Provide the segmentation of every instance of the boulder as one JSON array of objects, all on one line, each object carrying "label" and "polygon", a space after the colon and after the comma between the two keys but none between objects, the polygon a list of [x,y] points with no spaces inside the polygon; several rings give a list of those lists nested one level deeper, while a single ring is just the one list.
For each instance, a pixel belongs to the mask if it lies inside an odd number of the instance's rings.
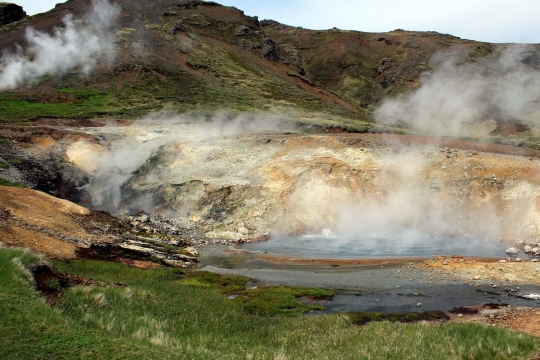
[{"label": "boulder", "polygon": [[0,3],[0,26],[9,24],[20,20],[26,17],[26,13],[21,6],[11,3]]},{"label": "boulder", "polygon": [[516,255],[518,254],[518,250],[516,248],[512,247],[506,250],[506,254],[511,255]]}]

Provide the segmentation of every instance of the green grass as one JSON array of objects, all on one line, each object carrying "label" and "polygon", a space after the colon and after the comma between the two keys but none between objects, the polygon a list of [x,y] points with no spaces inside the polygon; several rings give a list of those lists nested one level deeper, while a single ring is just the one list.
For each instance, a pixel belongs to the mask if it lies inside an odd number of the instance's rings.
[{"label": "green grass", "polygon": [[0,161],[0,169],[7,169],[11,166],[9,164],[1,160]]},{"label": "green grass", "polygon": [[529,359],[539,344],[535,338],[503,329],[475,324],[432,325],[379,322],[361,326],[354,325],[347,315],[286,316],[261,316],[247,312],[240,301],[231,300],[224,296],[222,288],[232,287],[235,292],[245,280],[228,276],[221,282],[209,274],[191,277],[201,282],[215,284],[208,286],[196,286],[182,282],[187,278],[180,270],[163,268],[143,270],[127,267],[119,264],[95,261],[75,261],[68,263],[54,263],[58,269],[97,279],[99,286],[71,288],[52,306],[46,304],[38,293],[33,290],[26,268],[39,260],[36,256],[22,250],[0,249],[0,355],[2,359],[101,358],[120,359],[333,359]]},{"label": "green grass", "polygon": [[8,159],[8,162],[14,165],[17,165],[22,164],[22,161],[19,159]]},{"label": "green grass", "polygon": [[15,182],[11,182],[11,181],[1,178],[0,179],[0,185],[3,186],[10,186],[14,187],[27,188],[27,186],[23,184]]},{"label": "green grass", "polygon": [[237,296],[234,300],[242,304],[243,308],[249,313],[265,316],[284,315],[297,315],[306,313],[312,310],[324,310],[323,306],[309,305],[298,300],[302,297],[308,297],[311,299],[327,299],[335,295],[335,291],[317,288],[296,287],[282,286],[266,286],[256,287],[246,290],[246,285],[249,281],[248,278],[236,276],[220,276],[209,272],[197,271],[188,274],[182,279],[182,283],[187,285],[199,287],[215,288],[227,295],[233,295]]},{"label": "green grass", "polygon": [[23,96],[7,93],[0,94],[0,122],[6,122],[23,121],[39,117],[54,117],[65,118],[87,116],[98,116],[116,112],[117,110],[113,103],[115,94],[111,93],[100,92],[93,90],[71,90],[63,89],[56,91],[56,95],[65,99],[52,103],[43,103],[37,96],[27,95]]}]

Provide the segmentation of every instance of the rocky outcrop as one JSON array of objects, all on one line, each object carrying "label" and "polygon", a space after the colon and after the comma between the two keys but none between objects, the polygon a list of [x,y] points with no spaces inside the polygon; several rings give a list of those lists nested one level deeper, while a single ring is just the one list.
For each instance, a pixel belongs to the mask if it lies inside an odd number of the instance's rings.
[{"label": "rocky outcrop", "polygon": [[78,257],[104,259],[130,264],[134,261],[150,262],[166,266],[179,267],[193,267],[197,262],[197,250],[190,247],[184,250],[190,243],[178,236],[172,236],[178,233],[171,222],[156,216],[141,216],[138,220],[147,224],[138,230],[136,225],[131,225],[102,212],[94,212],[65,200],[62,200],[34,190],[0,186],[0,243],[11,246],[24,247],[52,258],[66,260]]},{"label": "rocky outcrop", "polygon": [[26,13],[21,6],[11,3],[0,3],[0,26],[9,24],[20,20],[26,17]]}]

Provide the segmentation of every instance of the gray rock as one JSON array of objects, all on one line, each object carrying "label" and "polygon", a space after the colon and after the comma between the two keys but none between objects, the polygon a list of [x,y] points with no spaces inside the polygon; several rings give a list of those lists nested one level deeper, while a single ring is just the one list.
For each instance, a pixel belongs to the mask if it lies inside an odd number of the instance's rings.
[{"label": "gray rock", "polygon": [[516,248],[512,247],[506,250],[506,254],[511,255],[516,255],[518,254],[518,250]]}]

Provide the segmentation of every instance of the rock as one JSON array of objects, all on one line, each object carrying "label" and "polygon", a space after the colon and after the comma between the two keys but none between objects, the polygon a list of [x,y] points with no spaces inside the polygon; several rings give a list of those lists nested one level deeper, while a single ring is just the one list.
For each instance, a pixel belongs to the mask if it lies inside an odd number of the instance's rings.
[{"label": "rock", "polygon": [[193,247],[188,247],[186,248],[185,249],[185,250],[189,255],[194,256],[198,256],[199,254],[198,250]]},{"label": "rock", "polygon": [[420,303],[416,303],[418,304],[415,306],[420,307],[422,306],[422,303],[418,302]]},{"label": "rock", "polygon": [[457,314],[458,319],[459,318],[462,318],[463,316],[463,314],[459,313],[461,314]]},{"label": "rock", "polygon": [[9,24],[20,20],[26,17],[26,13],[21,6],[11,3],[0,3],[0,26]]},{"label": "rock", "polygon": [[113,246],[134,253],[142,255],[140,256],[153,257],[159,259],[164,264],[169,266],[186,268],[191,267],[197,263],[198,259],[188,256],[172,252],[169,252],[161,246],[141,241],[131,240],[123,240]]},{"label": "rock", "polygon": [[476,280],[480,280],[480,276],[476,276],[472,279]]},{"label": "rock", "polygon": [[263,57],[271,61],[278,61],[279,59],[279,55],[277,50],[276,45],[273,40],[269,37],[267,36],[264,40],[263,46],[262,49],[262,53]]},{"label": "rock", "polygon": [[526,253],[530,253],[532,250],[531,246],[527,245],[525,246],[524,247],[524,252]]},{"label": "rock", "polygon": [[176,35],[177,32],[187,32],[187,29],[182,22],[183,21],[179,21],[170,29],[168,33],[173,36]]},{"label": "rock", "polygon": [[518,250],[516,248],[512,247],[506,250],[506,254],[512,255],[516,255],[518,254]]},{"label": "rock", "polygon": [[504,260],[499,260],[499,263],[506,263],[509,261],[502,259]]},{"label": "rock", "polygon": [[250,29],[249,27],[242,25],[241,25],[236,28],[236,30],[235,35],[239,37],[246,35],[249,33]]},{"label": "rock", "polygon": [[244,227],[240,227],[238,231],[240,233],[243,235],[248,235],[249,233],[249,229],[248,229]]}]

